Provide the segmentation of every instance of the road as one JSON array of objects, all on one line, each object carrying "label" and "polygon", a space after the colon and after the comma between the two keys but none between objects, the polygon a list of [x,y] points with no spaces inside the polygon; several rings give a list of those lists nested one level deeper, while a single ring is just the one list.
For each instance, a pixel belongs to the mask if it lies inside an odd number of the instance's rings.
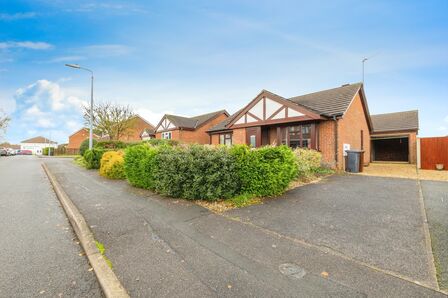
[{"label": "road", "polygon": [[41,167],[42,160],[33,156],[16,156],[12,157],[0,157],[0,286],[0,297],[101,297],[102,293],[93,271],[89,271],[90,266],[80,247],[68,221]]},{"label": "road", "polygon": [[[441,293],[422,286],[411,277],[406,278],[406,269],[401,276],[375,267],[383,264],[369,263],[376,260],[362,259],[348,251],[340,251],[306,238],[297,237],[284,229],[276,229],[263,223],[282,216],[276,213],[277,204],[266,204],[242,210],[266,209],[262,218],[248,220],[248,214],[240,216],[237,211],[220,214],[215,214],[189,201],[161,197],[149,191],[133,188],[124,181],[115,181],[101,178],[96,171],[83,169],[64,159],[46,159],[46,163],[67,193],[78,207],[91,227],[96,239],[104,244],[107,256],[112,262],[114,271],[132,297],[367,297],[446,297]],[[298,190],[293,197],[285,196],[277,200],[291,201],[292,207],[299,198],[306,200],[316,200],[315,196],[306,196]],[[314,185],[306,185],[303,191],[311,193]],[[321,208],[333,208],[322,201]],[[297,217],[303,217],[296,205]],[[298,225],[290,217],[290,226]],[[326,188],[326,182],[321,182],[319,187]],[[394,237],[387,233],[383,233],[386,238]]]}]

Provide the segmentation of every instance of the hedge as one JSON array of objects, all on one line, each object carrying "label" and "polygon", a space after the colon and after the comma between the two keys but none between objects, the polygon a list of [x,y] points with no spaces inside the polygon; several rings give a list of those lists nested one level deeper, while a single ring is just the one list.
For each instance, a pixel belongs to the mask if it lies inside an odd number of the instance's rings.
[{"label": "hedge", "polygon": [[124,179],[126,178],[124,170],[124,166],[123,151],[108,151],[103,154],[100,163],[100,167],[99,171],[100,175],[112,179]]},{"label": "hedge", "polygon": [[[81,143],[79,151],[80,155],[84,156],[85,151],[89,149],[89,139],[86,139]],[[93,142],[92,143],[94,148],[95,146],[96,145],[98,141],[96,139],[92,139]]]},{"label": "hedge", "polygon": [[106,150],[97,148],[92,148],[94,149],[89,149],[85,151],[83,156],[86,163],[87,168],[90,169],[99,169],[100,167],[100,163],[102,156]]},{"label": "hedge", "polygon": [[180,142],[176,140],[168,139],[149,139],[151,140],[144,141],[144,143],[155,146],[165,145],[172,146],[176,146],[180,144]]},{"label": "hedge", "polygon": [[96,143],[94,147],[100,149],[107,149],[111,150],[120,149],[125,149],[129,144],[122,141],[100,141]]},{"label": "hedge", "polygon": [[43,147],[42,154],[44,156],[48,156],[49,154],[49,150],[50,152],[50,156],[54,156],[55,150],[53,147],[45,147],[44,149]]},{"label": "hedge", "polygon": [[296,148],[294,152],[298,166],[298,172],[299,176],[306,176],[314,173],[321,168],[322,154],[315,150],[303,148]]},{"label": "hedge", "polygon": [[236,161],[236,165],[240,183],[240,192],[243,194],[249,194],[262,197],[279,195],[285,191],[291,181],[298,176],[298,166],[294,154],[290,148],[284,145],[275,147],[268,146],[256,149],[251,149],[246,145],[234,145],[230,150]]},{"label": "hedge", "polygon": [[124,169],[126,177],[130,184],[134,186],[149,189],[154,189],[153,164],[153,157],[158,153],[158,148],[144,144],[140,144],[133,146],[129,147],[125,150],[124,163]]}]

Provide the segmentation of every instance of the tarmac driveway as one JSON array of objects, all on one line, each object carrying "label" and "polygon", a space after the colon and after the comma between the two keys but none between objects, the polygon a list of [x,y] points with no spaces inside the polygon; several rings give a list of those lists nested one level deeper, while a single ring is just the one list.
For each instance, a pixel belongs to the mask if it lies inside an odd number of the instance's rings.
[{"label": "tarmac driveway", "polygon": [[250,223],[314,245],[328,248],[349,258],[415,281],[432,286],[436,285],[433,265],[427,250],[423,225],[423,215],[420,202],[418,181],[417,180],[348,175],[336,175],[316,184],[312,184],[290,191],[280,198],[268,201],[264,204],[227,212],[227,216],[236,217]]}]

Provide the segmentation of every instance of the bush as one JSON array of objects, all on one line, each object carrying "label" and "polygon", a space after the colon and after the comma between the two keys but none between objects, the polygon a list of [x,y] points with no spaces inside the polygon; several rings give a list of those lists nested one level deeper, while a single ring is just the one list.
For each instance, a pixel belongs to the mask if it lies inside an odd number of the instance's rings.
[{"label": "bush", "polygon": [[53,147],[45,147],[44,149],[43,147],[42,154],[42,155],[47,156],[49,155],[49,150],[50,152],[50,156],[54,156],[55,150]]},{"label": "bush", "polygon": [[158,148],[144,144],[140,144],[129,147],[125,150],[124,163],[124,169],[126,177],[130,184],[134,186],[149,189],[154,189],[153,165],[153,161],[154,157],[158,151]]},{"label": "bush", "polygon": [[170,139],[151,139],[146,141],[145,142],[145,143],[151,145],[155,146],[166,145],[171,146],[175,146],[180,144],[179,141]]},{"label": "bush", "polygon": [[321,167],[322,155],[319,151],[308,149],[302,148],[298,148],[294,150],[295,156],[298,167],[298,176],[307,176],[311,174],[316,173]]},{"label": "bush", "polygon": [[226,146],[216,148],[199,145],[192,145],[190,146],[179,146],[175,147],[163,146],[161,147],[153,162],[155,181],[155,191],[169,196],[190,199],[198,199],[213,200],[230,198],[237,194],[239,189],[238,176],[235,166],[235,160]]},{"label": "bush", "polygon": [[100,141],[96,143],[94,147],[100,149],[106,149],[113,150],[120,149],[124,149],[129,146],[128,145],[127,143],[120,141]]},{"label": "bush", "polygon": [[230,150],[236,161],[236,166],[240,182],[241,194],[250,194],[261,197],[278,195],[285,191],[289,184],[297,175],[297,165],[294,154],[290,148],[285,146],[272,147],[268,146],[257,149],[251,149],[245,145],[235,145]]},{"label": "bush", "polygon": [[[80,155],[84,156],[85,151],[89,149],[89,139],[86,139],[81,143],[79,151]],[[94,148],[97,142],[97,140],[96,139],[92,139],[93,146]]]},{"label": "bush", "polygon": [[89,149],[85,151],[84,155],[83,155],[86,165],[87,169],[99,169],[100,167],[100,163],[102,156],[106,150],[102,149],[94,148],[91,150]]},{"label": "bush", "polygon": [[100,175],[112,179],[124,179],[126,178],[124,170],[124,166],[123,151],[108,151],[103,154],[100,163],[100,167],[99,171]]}]

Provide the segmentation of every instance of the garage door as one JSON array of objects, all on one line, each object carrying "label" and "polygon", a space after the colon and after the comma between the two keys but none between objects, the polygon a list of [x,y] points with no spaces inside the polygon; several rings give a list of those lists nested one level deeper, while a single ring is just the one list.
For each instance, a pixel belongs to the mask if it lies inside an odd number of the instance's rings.
[{"label": "garage door", "polygon": [[377,138],[372,138],[372,160],[375,161],[409,162],[409,140],[407,136],[405,137],[399,137]]}]

